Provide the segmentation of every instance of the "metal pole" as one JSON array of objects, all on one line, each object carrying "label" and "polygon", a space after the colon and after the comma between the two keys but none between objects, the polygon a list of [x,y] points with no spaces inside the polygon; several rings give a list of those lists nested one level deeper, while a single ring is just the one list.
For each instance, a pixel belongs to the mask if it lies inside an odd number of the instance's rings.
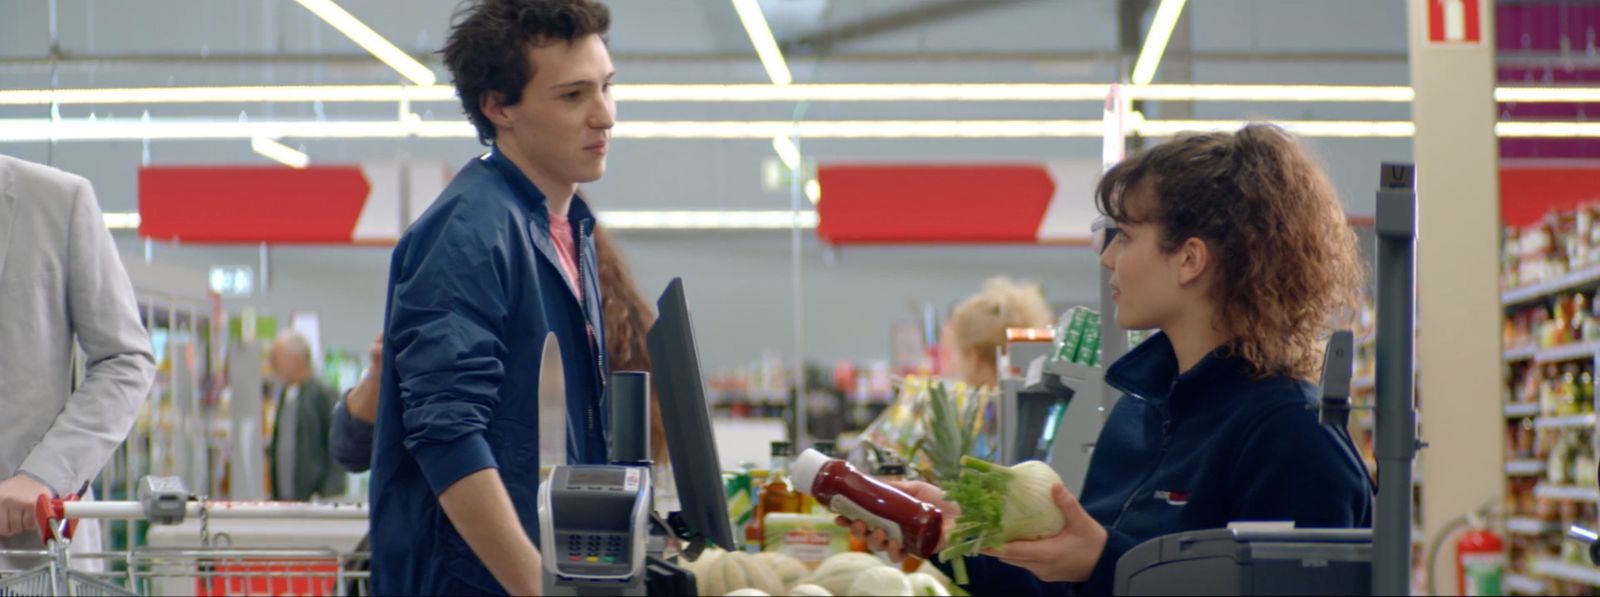
[{"label": "metal pole", "polygon": [[1379,595],[1403,595],[1409,593],[1412,464],[1418,449],[1414,400],[1413,351],[1414,336],[1415,250],[1417,211],[1414,165],[1384,163],[1377,198],[1377,324],[1376,347],[1375,444],[1379,481],[1373,539],[1372,593]]},{"label": "metal pole", "polygon": [[[795,419],[793,445],[796,453],[808,447],[807,400],[806,376],[804,366],[804,296],[802,271],[803,263],[802,254],[803,246],[800,220],[803,197],[801,181],[805,166],[801,163],[790,169],[790,183],[792,226],[791,230],[792,282],[794,313],[793,317],[795,393],[792,412]],[[800,140],[796,137],[794,141],[798,149]]]}]

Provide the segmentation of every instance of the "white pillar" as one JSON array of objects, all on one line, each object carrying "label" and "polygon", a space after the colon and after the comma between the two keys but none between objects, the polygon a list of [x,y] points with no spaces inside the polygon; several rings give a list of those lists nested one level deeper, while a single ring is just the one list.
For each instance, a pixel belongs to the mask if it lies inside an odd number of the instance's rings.
[{"label": "white pillar", "polygon": [[[1449,43],[1429,42],[1429,6],[1434,0],[1408,0],[1410,73],[1416,96],[1412,107],[1416,130],[1413,149],[1418,174],[1417,305],[1418,334],[1416,363],[1419,368],[1422,440],[1429,443],[1418,464],[1423,480],[1421,513],[1427,538],[1434,539],[1448,522],[1504,495],[1501,322],[1498,279],[1499,237],[1498,147],[1494,129],[1498,111],[1493,100],[1495,77],[1493,2],[1485,0],[1447,0],[1444,36]],[[1434,572],[1438,594],[1457,595],[1451,542],[1447,542]],[[1459,42],[1466,32],[1461,23],[1448,23],[1467,3],[1478,3],[1480,42]]]}]

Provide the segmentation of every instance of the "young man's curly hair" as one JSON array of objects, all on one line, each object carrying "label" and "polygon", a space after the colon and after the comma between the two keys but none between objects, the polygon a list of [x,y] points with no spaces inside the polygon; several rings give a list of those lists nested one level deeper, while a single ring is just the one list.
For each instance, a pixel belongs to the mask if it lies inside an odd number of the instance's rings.
[{"label": "young man's curly hair", "polygon": [[[1133,156],[1107,171],[1095,192],[1099,209],[1116,222],[1155,223],[1163,229],[1162,248],[1170,253],[1191,237],[1205,241],[1214,260],[1211,297],[1217,309],[1215,326],[1228,337],[1227,349],[1247,361],[1256,377],[1285,376],[1314,380],[1321,363],[1324,339],[1333,317],[1356,305],[1365,270],[1358,258],[1356,234],[1347,221],[1341,202],[1321,167],[1293,136],[1276,126],[1254,123],[1234,133],[1186,134]],[[1121,199],[1139,185],[1147,185],[1153,200],[1130,205]]]},{"label": "young man's curly hair", "polygon": [[477,130],[480,142],[486,145],[495,140],[496,130],[479,106],[483,94],[494,92],[500,93],[506,106],[517,104],[536,67],[529,62],[528,49],[556,42],[569,43],[593,34],[605,37],[611,24],[608,6],[593,0],[473,0],[456,13],[450,35],[442,52],[464,110]]}]

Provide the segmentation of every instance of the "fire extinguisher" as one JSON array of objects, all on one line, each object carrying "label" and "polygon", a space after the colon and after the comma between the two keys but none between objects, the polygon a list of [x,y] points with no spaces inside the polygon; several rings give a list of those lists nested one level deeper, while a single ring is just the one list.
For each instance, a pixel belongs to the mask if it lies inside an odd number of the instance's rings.
[{"label": "fire extinguisher", "polygon": [[1461,535],[1456,542],[1456,573],[1460,595],[1471,596],[1503,595],[1502,584],[1505,562],[1504,543],[1501,537],[1488,529],[1482,517],[1472,516],[1469,530]]}]

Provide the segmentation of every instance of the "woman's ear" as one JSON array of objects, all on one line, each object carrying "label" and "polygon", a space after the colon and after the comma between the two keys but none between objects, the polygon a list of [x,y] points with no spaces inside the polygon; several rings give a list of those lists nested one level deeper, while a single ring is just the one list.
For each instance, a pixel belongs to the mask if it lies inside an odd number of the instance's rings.
[{"label": "woman's ear", "polygon": [[1179,282],[1183,285],[1189,285],[1200,279],[1207,272],[1211,261],[1210,249],[1208,244],[1199,238],[1191,237],[1182,244],[1177,251],[1179,260]]}]

